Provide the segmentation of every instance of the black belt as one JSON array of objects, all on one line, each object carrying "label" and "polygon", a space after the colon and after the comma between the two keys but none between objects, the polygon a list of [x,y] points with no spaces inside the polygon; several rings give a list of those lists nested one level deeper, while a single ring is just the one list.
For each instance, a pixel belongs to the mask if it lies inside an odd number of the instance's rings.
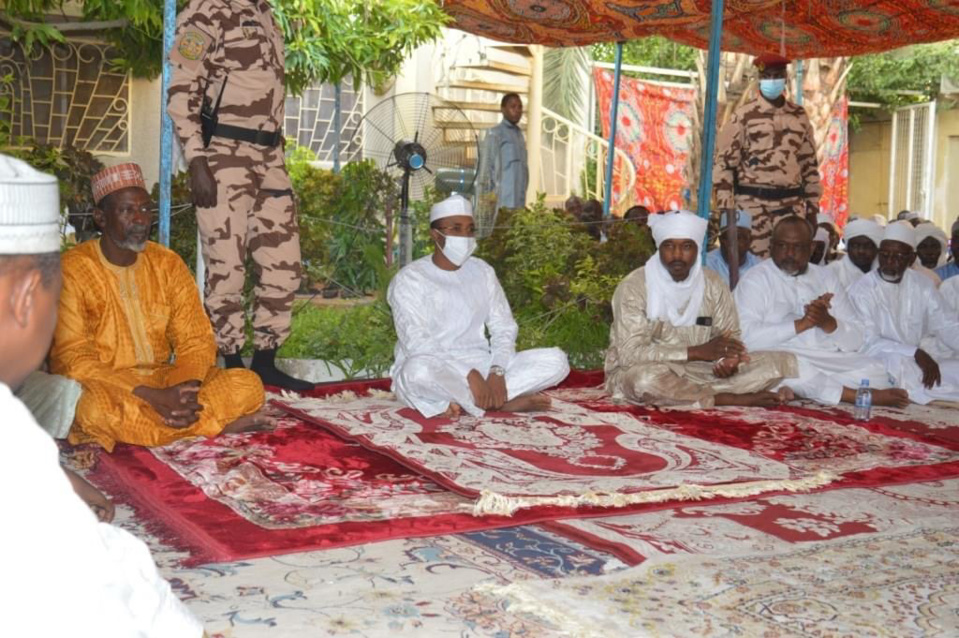
[{"label": "black belt", "polygon": [[218,123],[214,129],[213,136],[236,140],[273,148],[280,144],[282,140],[282,131],[275,131],[271,132],[251,129]]},{"label": "black belt", "polygon": [[741,185],[735,185],[735,193],[759,198],[769,200],[778,200],[796,197],[800,197],[806,195],[802,187],[787,188],[775,187],[764,187]]}]

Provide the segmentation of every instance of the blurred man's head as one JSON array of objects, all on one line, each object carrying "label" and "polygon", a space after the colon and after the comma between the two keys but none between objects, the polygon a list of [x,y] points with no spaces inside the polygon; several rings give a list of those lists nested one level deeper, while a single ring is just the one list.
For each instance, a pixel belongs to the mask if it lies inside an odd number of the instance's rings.
[{"label": "blurred man's head", "polygon": [[603,206],[601,202],[595,199],[590,199],[584,205],[580,220],[585,225],[585,229],[593,239],[600,240],[602,235],[603,210]]},{"label": "blurred man's head", "polygon": [[644,206],[637,205],[630,208],[625,212],[624,219],[628,222],[632,222],[640,227],[644,227],[648,226],[650,211]]},{"label": "blurred man's head", "polygon": [[564,210],[578,220],[582,214],[583,206],[583,201],[580,197],[573,195],[568,198],[564,205]]},{"label": "blurred man's head", "polygon": [[0,382],[14,388],[18,387],[30,373],[40,366],[49,349],[56,325],[61,278],[60,273],[60,227],[59,192],[56,178],[39,172],[20,160],[0,154]]},{"label": "blurred man's head", "polygon": [[775,225],[770,244],[770,254],[777,267],[785,274],[791,276],[798,276],[803,274],[807,271],[813,248],[813,234],[811,225],[803,218],[798,216],[790,216],[782,219]]},{"label": "blurred man's head", "polygon": [[517,125],[522,117],[523,111],[523,105],[520,96],[515,93],[508,93],[501,99],[501,112],[504,118],[511,123]]},{"label": "blurred man's head", "polygon": [[736,229],[736,246],[731,248],[728,230],[728,220],[723,218],[719,237],[720,249],[724,260],[727,264],[732,263],[735,258],[740,265],[744,264],[751,245],[752,236],[751,225],[751,217],[746,211],[735,211]]}]

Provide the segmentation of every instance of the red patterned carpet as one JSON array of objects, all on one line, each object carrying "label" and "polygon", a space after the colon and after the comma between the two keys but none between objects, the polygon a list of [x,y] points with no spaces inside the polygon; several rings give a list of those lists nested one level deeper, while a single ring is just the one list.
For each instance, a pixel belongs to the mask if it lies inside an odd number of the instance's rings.
[{"label": "red patterned carpet", "polygon": [[[816,410],[804,407],[773,410],[658,411],[612,403],[595,388],[596,375],[574,375],[564,388],[553,391],[558,410],[548,415],[494,415],[480,423],[420,419],[385,397],[383,382],[335,385],[319,390],[311,400],[283,399],[288,409],[311,418],[311,425],[294,418],[283,419],[275,432],[188,440],[153,450],[120,445],[112,455],[102,454],[90,478],[111,495],[134,506],[139,518],[164,541],[190,554],[184,564],[198,564],[360,544],[395,538],[427,536],[561,520],[554,528],[633,561],[643,553],[624,540],[633,517],[680,506],[675,517],[696,508],[681,501],[713,497],[707,504],[733,503],[760,492],[754,503],[766,503],[796,489],[882,486],[959,477],[959,447],[953,415],[928,410],[917,414],[884,413],[865,426],[853,422],[844,410]],[[472,514],[481,509],[514,516]],[[619,508],[588,505],[626,505]]]}]

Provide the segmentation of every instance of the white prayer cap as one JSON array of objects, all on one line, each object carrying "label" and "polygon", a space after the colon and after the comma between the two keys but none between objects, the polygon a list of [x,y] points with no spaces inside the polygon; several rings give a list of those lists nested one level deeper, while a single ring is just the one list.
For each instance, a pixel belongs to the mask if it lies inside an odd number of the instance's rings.
[{"label": "white prayer cap", "polygon": [[920,218],[919,217],[919,214],[916,212],[906,210],[902,210],[897,216],[897,220],[901,221],[906,220],[906,221]]},{"label": "white prayer cap", "polygon": [[943,230],[931,222],[920,223],[915,229],[916,237],[916,247],[926,239],[930,237],[937,239],[945,250],[948,245],[949,238]]},{"label": "white prayer cap", "polygon": [[[741,210],[736,210],[736,226],[740,228],[751,229],[751,215],[745,211]],[[721,217],[722,221],[722,229],[726,229],[728,226],[728,217],[724,215]]]},{"label": "white prayer cap", "polygon": [[657,248],[664,241],[668,239],[692,239],[701,249],[708,224],[707,220],[688,211],[673,211],[662,214],[651,215],[648,222]]},{"label": "white prayer cap", "polygon": [[815,242],[822,242],[828,244],[830,240],[830,236],[827,230],[821,227],[820,226],[817,230],[813,240]]},{"label": "white prayer cap", "polygon": [[459,194],[455,194],[433,205],[430,212],[430,223],[443,218],[454,216],[473,216],[472,204],[469,200]]},{"label": "white prayer cap", "polygon": [[10,255],[54,253],[60,251],[60,209],[58,181],[56,177],[38,171],[19,159],[0,154],[0,254]]},{"label": "white prayer cap", "polygon": [[857,219],[847,223],[845,227],[843,237],[847,244],[852,238],[863,236],[868,237],[878,247],[883,238],[884,232],[883,227],[873,220],[861,219]]},{"label": "white prayer cap", "polygon": [[883,237],[883,241],[889,240],[896,241],[906,244],[915,250],[916,245],[916,231],[909,221],[897,221],[889,224],[885,229]]},{"label": "white prayer cap", "polygon": [[880,214],[875,214],[872,218],[875,223],[882,227],[885,227],[887,223],[887,218]]}]

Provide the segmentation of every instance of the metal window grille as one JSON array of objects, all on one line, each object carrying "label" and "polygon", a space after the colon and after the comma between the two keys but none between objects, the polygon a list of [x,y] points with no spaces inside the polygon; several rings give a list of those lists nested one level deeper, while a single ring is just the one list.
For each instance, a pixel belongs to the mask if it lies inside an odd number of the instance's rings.
[{"label": "metal window grille", "polygon": [[[329,84],[323,84],[310,87],[299,97],[287,96],[285,104],[285,118],[284,129],[287,136],[293,137],[298,145],[310,148],[322,163],[332,163],[334,139],[332,128],[335,99],[334,86]],[[345,151],[356,130],[364,111],[364,100],[362,88],[359,92],[353,90],[352,79],[346,78],[341,85],[340,98],[341,113],[340,118],[340,152]]]},{"label": "metal window grille", "polygon": [[928,219],[932,214],[932,192],[935,169],[934,156],[936,116],[936,102],[898,108],[893,114],[889,193],[889,213],[892,218],[901,210],[913,211]]},{"label": "metal window grille", "polygon": [[12,139],[24,138],[59,147],[71,146],[97,154],[129,154],[130,82],[128,74],[111,69],[110,61],[116,54],[108,45],[86,42],[57,43],[49,47],[35,46],[29,53],[19,44],[5,39],[0,41],[0,77],[11,75],[12,82],[0,84],[0,91],[11,98],[11,111],[0,115],[10,122]]}]

